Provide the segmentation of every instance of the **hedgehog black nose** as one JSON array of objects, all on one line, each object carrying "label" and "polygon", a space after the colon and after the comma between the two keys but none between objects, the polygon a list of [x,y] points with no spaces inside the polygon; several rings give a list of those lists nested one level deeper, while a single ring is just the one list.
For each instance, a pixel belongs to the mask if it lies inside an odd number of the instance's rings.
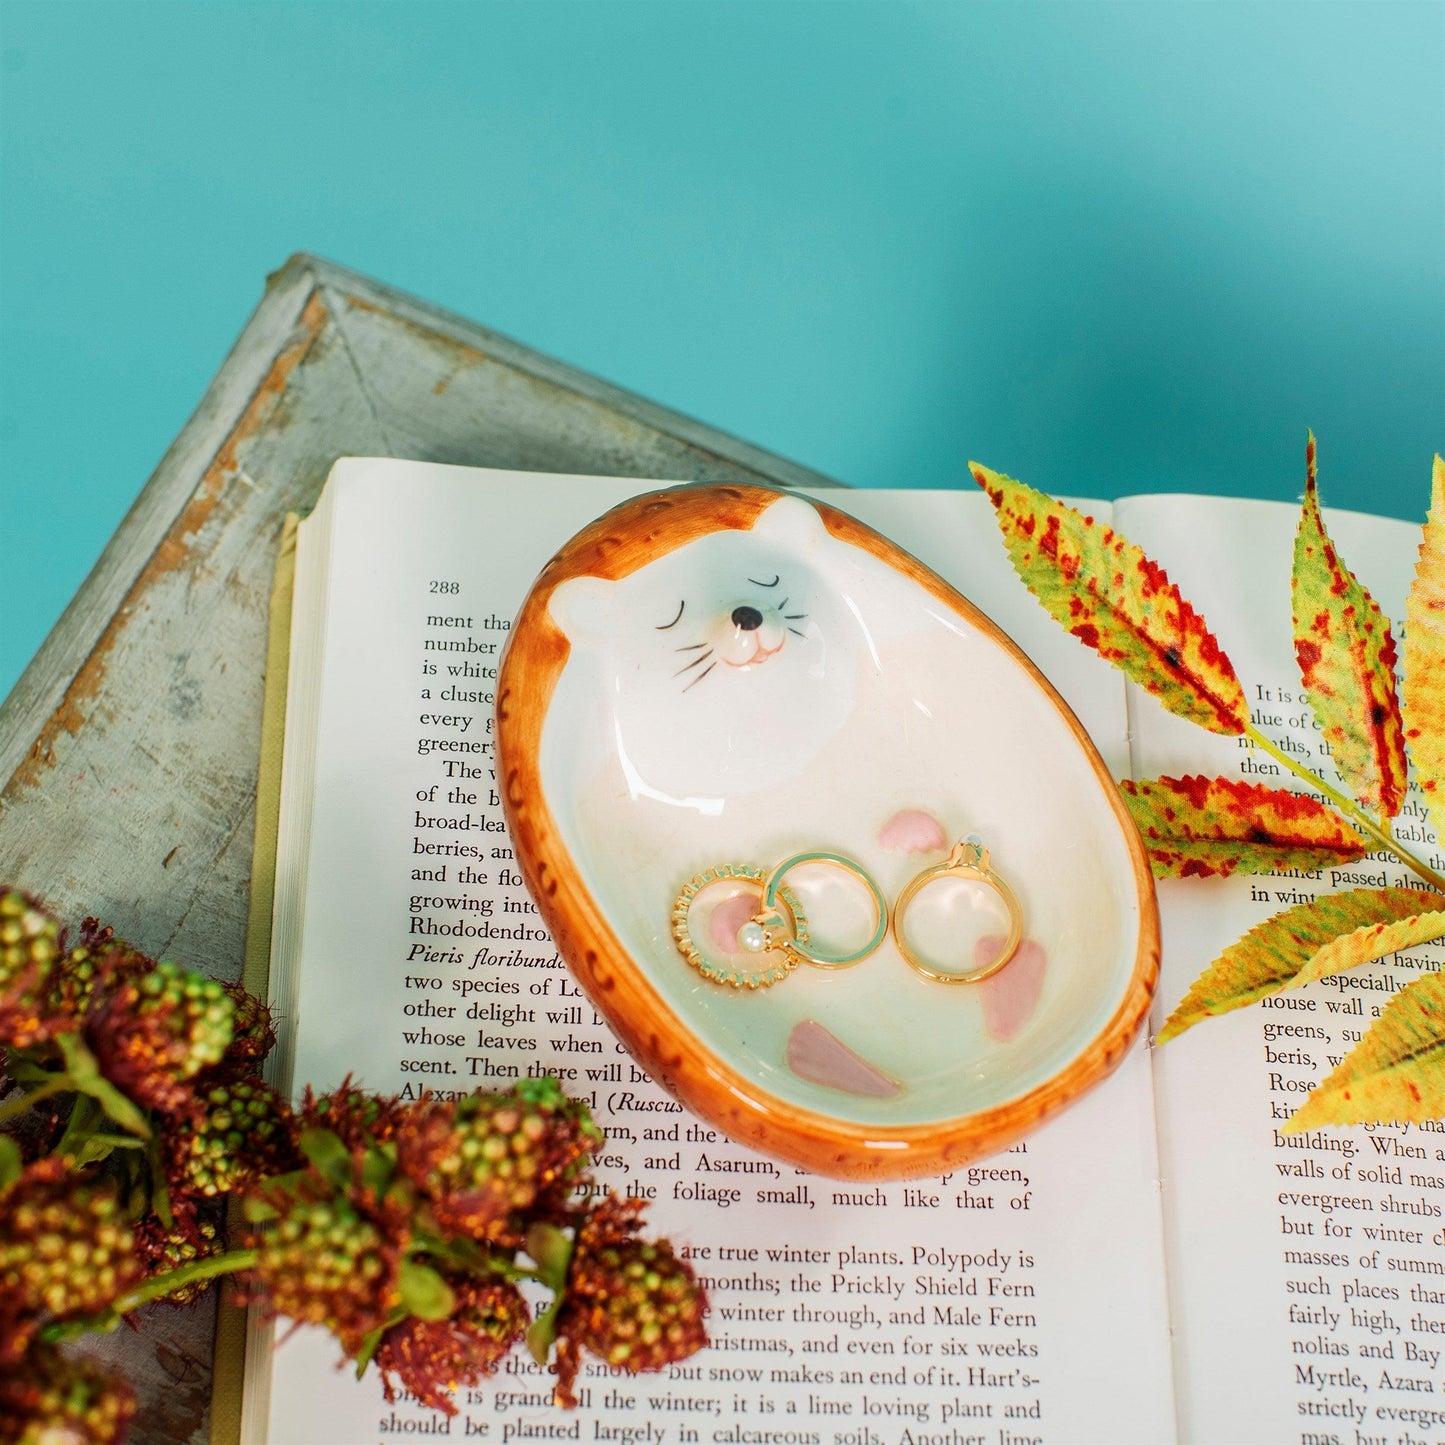
[{"label": "hedgehog black nose", "polygon": [[762,614],[753,606],[742,605],[735,608],[730,616],[734,625],[744,631],[751,631],[756,630],[761,626],[763,619]]}]

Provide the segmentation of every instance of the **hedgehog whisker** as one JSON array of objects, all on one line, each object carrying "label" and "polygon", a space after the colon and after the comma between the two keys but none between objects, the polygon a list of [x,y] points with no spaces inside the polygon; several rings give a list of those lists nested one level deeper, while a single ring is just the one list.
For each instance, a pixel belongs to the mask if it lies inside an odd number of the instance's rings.
[{"label": "hedgehog whisker", "polygon": [[716,666],[716,662],[713,662],[686,685],[682,691],[685,692],[689,690],[709,674]]},{"label": "hedgehog whisker", "polygon": [[680,676],[698,666],[714,654],[711,648],[710,650],[702,654],[685,665],[672,675],[675,677]]}]

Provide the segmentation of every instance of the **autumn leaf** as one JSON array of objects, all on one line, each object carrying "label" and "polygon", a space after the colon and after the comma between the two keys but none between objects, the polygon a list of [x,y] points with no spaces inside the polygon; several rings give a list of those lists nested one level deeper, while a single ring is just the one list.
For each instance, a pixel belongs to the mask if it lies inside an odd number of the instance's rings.
[{"label": "autumn leaf", "polygon": [[1005,544],[1017,573],[1057,622],[1157,697],[1168,710],[1215,732],[1237,735],[1248,725],[1248,706],[1234,670],[1212,633],[1159,567],[1138,548],[1111,529],[1029,487],[973,462],[970,471],[994,504]]},{"label": "autumn leaf", "polygon": [[1414,917],[1422,911],[1422,904],[1437,896],[1411,888],[1360,889],[1324,895],[1275,915],[1254,928],[1220,954],[1199,977],[1158,1034],[1156,1043],[1163,1044],[1206,1018],[1240,1008],[1287,987],[1314,956],[1332,942],[1369,925]]},{"label": "autumn leaf", "polygon": [[1403,653],[1404,675],[1401,688],[1406,718],[1406,739],[1431,821],[1439,836],[1445,837],[1445,460],[1436,454],[1433,468],[1431,504],[1424,530],[1415,576],[1407,602]]},{"label": "autumn leaf", "polygon": [[1398,813],[1405,796],[1407,770],[1402,721],[1394,680],[1395,647],[1390,627],[1379,606],[1340,559],[1326,532],[1318,501],[1314,436],[1310,434],[1307,445],[1307,486],[1295,543],[1292,579],[1292,606],[1296,657],[1308,697],[1340,773],[1361,803],[1391,818]]},{"label": "autumn leaf", "polygon": [[1120,788],[1130,813],[1145,842],[1154,875],[1161,877],[1226,876],[1234,872],[1257,873],[1295,868],[1310,870],[1356,860],[1369,851],[1369,843],[1334,811],[1310,796],[1227,778],[1185,777],[1121,782]]},{"label": "autumn leaf", "polygon": [[1435,972],[1415,980],[1394,998],[1364,1038],[1283,1126],[1283,1133],[1298,1133],[1326,1124],[1419,1121],[1445,1116],[1445,977]]},{"label": "autumn leaf", "polygon": [[1420,901],[1435,899],[1439,907],[1393,922],[1376,921],[1338,938],[1319,950],[1296,975],[1289,986],[1296,987],[1417,945],[1445,936],[1445,895],[1423,894]]}]

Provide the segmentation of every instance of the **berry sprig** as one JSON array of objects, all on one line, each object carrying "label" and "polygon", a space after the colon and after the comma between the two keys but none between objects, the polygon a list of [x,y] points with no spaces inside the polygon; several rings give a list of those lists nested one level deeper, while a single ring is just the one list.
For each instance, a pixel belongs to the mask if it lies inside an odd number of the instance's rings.
[{"label": "berry sprig", "polygon": [[[56,1347],[157,1299],[186,1304],[229,1275],[241,1303],[328,1330],[361,1374],[375,1361],[388,1400],[398,1386],[432,1408],[455,1414],[450,1392],[487,1374],[523,1339],[541,1363],[553,1357],[559,1404],[575,1404],[572,1387],[584,1349],[625,1370],[658,1369],[705,1344],[703,1290],[667,1244],[640,1238],[638,1204],[603,1198],[588,1173],[604,1137],[585,1108],[551,1079],[526,1079],[507,1092],[403,1103],[350,1082],[291,1108],[257,1074],[276,1037],[268,1008],[243,990],[150,958],[88,918],[73,940],[35,898],[0,887],[0,1420],[19,1441],[119,1445],[135,1407],[129,1388],[90,1362],[72,1362]],[[222,1205],[239,1200],[246,1224],[230,1249],[221,1238]],[[529,1282],[553,1293],[534,1318],[517,1285]]]}]

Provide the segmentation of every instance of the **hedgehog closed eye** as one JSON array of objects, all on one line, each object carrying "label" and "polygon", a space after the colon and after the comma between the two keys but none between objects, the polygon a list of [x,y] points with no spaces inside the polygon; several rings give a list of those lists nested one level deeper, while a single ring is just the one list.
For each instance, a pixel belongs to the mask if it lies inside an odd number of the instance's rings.
[{"label": "hedgehog closed eye", "polygon": [[670,622],[666,624],[656,625],[654,630],[667,630],[676,625],[681,618],[685,609],[685,599],[680,602],[678,612]]},{"label": "hedgehog closed eye", "polygon": [[[747,580],[754,585],[766,588],[771,588],[777,586],[780,581],[780,573],[769,582],[765,582],[749,577]],[[786,601],[783,605],[786,605]]]}]

